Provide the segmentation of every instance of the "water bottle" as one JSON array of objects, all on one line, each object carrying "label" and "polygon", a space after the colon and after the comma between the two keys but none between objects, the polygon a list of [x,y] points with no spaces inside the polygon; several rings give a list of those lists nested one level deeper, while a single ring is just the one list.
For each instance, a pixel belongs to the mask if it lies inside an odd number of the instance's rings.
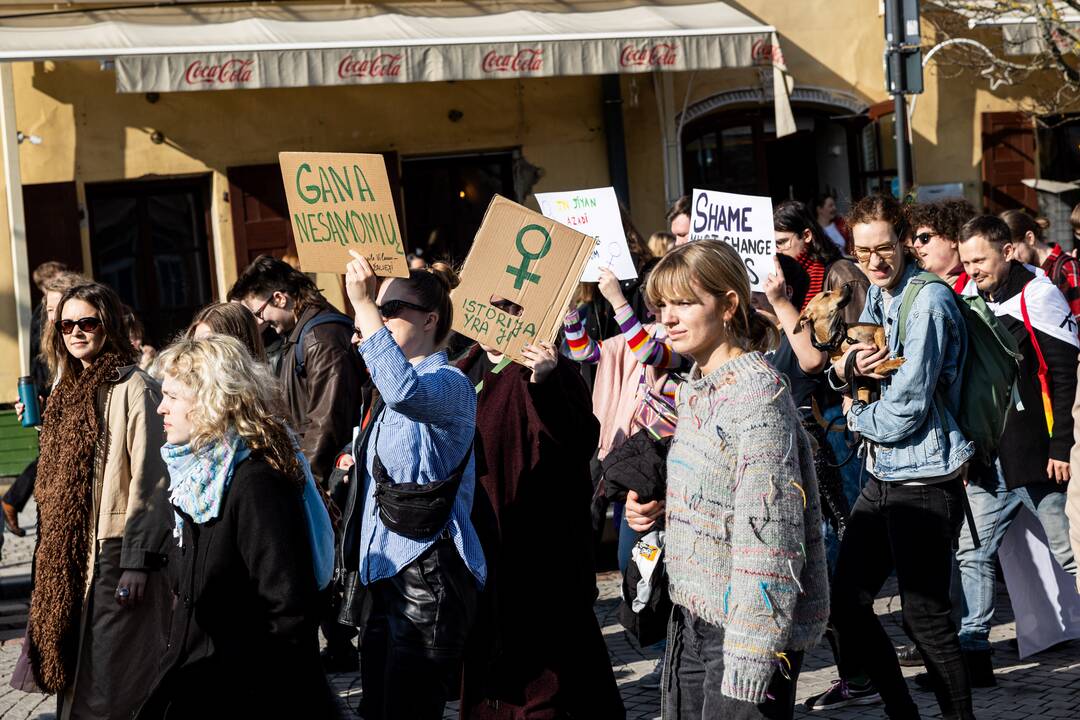
[{"label": "water bottle", "polygon": [[41,416],[36,384],[31,376],[24,376],[19,378],[18,383],[18,390],[19,400],[25,405],[21,423],[23,427],[32,427],[41,424],[42,419]]}]

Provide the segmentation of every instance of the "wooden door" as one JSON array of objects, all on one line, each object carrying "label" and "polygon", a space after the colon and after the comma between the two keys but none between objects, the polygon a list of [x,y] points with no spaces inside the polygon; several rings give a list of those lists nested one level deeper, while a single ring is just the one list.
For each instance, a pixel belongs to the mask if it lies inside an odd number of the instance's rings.
[{"label": "wooden door", "polygon": [[[82,272],[82,252],[80,230],[80,213],[75,182],[54,183],[23,185],[23,199],[26,227],[28,264],[31,271],[45,261],[58,261],[64,263],[70,270]],[[36,308],[42,296],[36,286],[31,283],[32,306]]]},{"label": "wooden door", "polygon": [[1036,191],[1022,183],[1023,179],[1036,177],[1036,141],[1031,118],[1023,113],[1013,112],[982,113],[982,170],[984,205],[987,212],[997,214],[1005,210],[1019,208],[1038,214],[1038,200]]},{"label": "wooden door", "polygon": [[86,193],[89,215],[91,251],[95,279],[112,287],[133,310],[146,327],[146,341],[159,347],[168,343],[187,326],[194,314],[213,299],[215,279],[210,243],[209,214],[210,186],[209,175],[165,180],[87,184]]}]

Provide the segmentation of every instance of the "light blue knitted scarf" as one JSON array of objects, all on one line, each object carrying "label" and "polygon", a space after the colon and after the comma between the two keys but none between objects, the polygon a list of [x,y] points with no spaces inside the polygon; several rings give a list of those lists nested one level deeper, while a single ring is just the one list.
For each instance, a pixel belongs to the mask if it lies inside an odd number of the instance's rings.
[{"label": "light blue knitted scarf", "polygon": [[[160,451],[170,473],[170,502],[199,525],[219,517],[225,492],[231,481],[235,466],[249,454],[244,442],[234,430],[230,430],[224,439],[207,444],[195,451],[191,444],[179,445],[165,444]],[[182,540],[183,519],[179,513],[174,513],[176,521],[174,535],[180,544]]]}]

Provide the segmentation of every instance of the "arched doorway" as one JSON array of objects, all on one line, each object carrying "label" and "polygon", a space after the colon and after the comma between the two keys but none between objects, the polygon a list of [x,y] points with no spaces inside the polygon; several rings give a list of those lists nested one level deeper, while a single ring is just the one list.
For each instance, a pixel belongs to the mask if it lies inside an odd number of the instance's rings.
[{"label": "arched doorway", "polygon": [[682,121],[681,144],[684,188],[688,191],[695,188],[769,196],[776,202],[791,198],[806,201],[827,190],[835,194],[842,209],[852,200],[881,186],[881,177],[889,174],[888,161],[889,142],[880,143],[881,129],[869,116],[867,104],[846,92],[816,88],[796,88],[791,97],[798,132],[782,138],[776,138],[771,99],[758,88],[746,88],[717,94],[688,108]]}]

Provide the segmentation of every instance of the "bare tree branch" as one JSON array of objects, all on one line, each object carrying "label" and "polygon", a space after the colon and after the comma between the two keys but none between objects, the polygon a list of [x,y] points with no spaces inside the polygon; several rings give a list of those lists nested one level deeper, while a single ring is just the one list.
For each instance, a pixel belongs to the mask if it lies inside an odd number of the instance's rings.
[{"label": "bare tree branch", "polygon": [[[1027,93],[1020,102],[1024,111],[1034,115],[1056,114],[1075,109],[1080,97],[1080,32],[1074,13],[1080,13],[1080,0],[931,0],[924,4],[924,19],[931,30],[935,48],[942,46],[935,56],[934,71],[944,78],[969,73],[976,79],[986,78],[993,90],[1004,84],[1023,85]],[[1074,17],[1072,26],[1066,19],[1067,14]]]}]

